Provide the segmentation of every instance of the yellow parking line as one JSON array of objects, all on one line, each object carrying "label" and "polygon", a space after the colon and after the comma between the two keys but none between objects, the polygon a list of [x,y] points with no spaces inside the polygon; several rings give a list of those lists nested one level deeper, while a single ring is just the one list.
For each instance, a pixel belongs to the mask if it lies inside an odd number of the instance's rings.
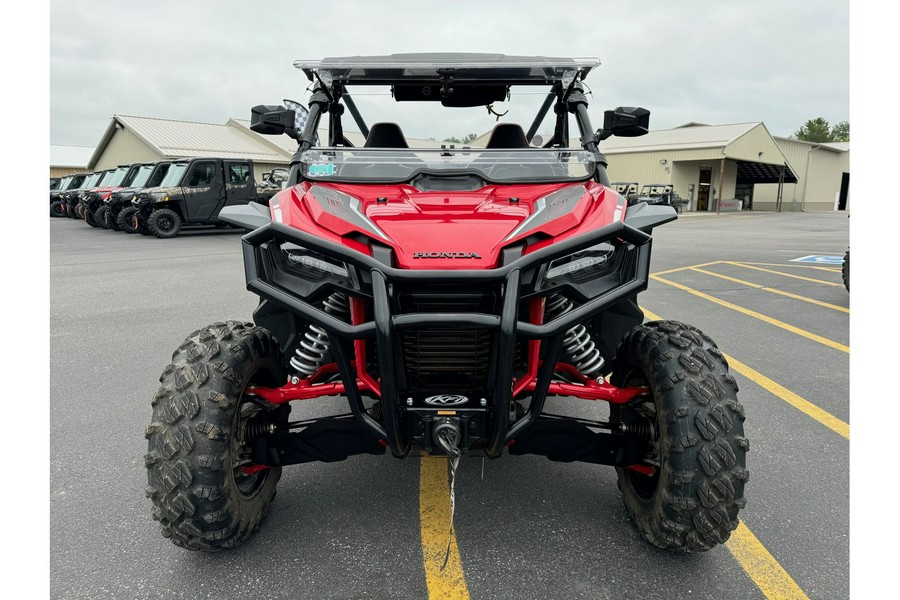
[{"label": "yellow parking line", "polygon": [[726,280],[757,289],[799,300],[820,306],[843,312],[849,314],[848,308],[832,304],[769,287],[705,270],[693,266],[690,270]]},{"label": "yellow parking line", "polygon": [[[849,424],[841,420],[765,376],[729,355],[724,354],[730,368],[744,376],[784,401],[845,438],[849,440]],[[663,320],[660,316],[640,306],[648,320]]]},{"label": "yellow parking line", "polygon": [[744,268],[751,269],[787,277],[826,285],[843,287],[843,282],[838,283],[836,282],[822,280],[790,274],[768,269],[759,268],[746,263],[733,262],[729,261],[720,261],[724,264],[727,264]]},{"label": "yellow parking line", "polygon": [[447,475],[447,459],[442,457],[422,457],[420,469],[420,525],[425,575],[430,600],[465,600],[469,599],[455,534],[450,534],[450,555],[442,571],[447,548],[450,520],[449,486]]},{"label": "yellow parking line", "polygon": [[697,267],[702,267],[715,265],[720,263],[722,261],[713,261],[715,262],[704,263],[696,265],[672,269],[655,273],[652,275],[663,275],[681,271]]},{"label": "yellow parking line", "polygon": [[770,379],[734,358],[726,354],[725,356],[731,368],[820,423],[849,440],[849,424],[841,420]]},{"label": "yellow parking line", "polygon": [[848,346],[839,343],[796,327],[754,311],[742,307],[719,299],[704,293],[654,275],[650,275],[652,279],[662,282],[722,306],[763,321],[829,347],[848,353],[850,350]]},{"label": "yellow parking line", "polygon": [[742,521],[738,525],[725,545],[751,579],[768,600],[787,600],[808,599],[808,597],[792,578]]}]

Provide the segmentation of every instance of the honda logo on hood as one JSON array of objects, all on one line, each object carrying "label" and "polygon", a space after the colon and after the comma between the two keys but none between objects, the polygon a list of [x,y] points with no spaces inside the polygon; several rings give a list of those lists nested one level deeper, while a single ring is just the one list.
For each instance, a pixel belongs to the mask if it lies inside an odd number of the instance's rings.
[{"label": "honda logo on hood", "polygon": [[412,255],[414,259],[431,258],[440,258],[463,259],[475,258],[479,259],[482,257],[478,254],[473,252],[416,252]]},{"label": "honda logo on hood", "polygon": [[465,396],[457,395],[443,394],[441,395],[436,395],[425,398],[424,402],[429,405],[436,406],[456,406],[467,403],[469,399]]}]

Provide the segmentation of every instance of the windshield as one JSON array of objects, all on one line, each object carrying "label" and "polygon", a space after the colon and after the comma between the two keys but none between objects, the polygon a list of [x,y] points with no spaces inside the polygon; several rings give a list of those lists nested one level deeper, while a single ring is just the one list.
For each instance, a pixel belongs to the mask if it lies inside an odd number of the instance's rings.
[{"label": "windshield", "polygon": [[108,186],[115,174],[115,170],[111,170],[103,173],[101,178],[95,187],[103,187]]},{"label": "windshield", "polygon": [[176,186],[180,183],[182,176],[188,168],[189,163],[173,163],[170,167],[166,175],[160,183],[160,187],[172,187]]},{"label": "windshield", "polygon": [[408,181],[420,174],[439,176],[473,175],[490,182],[505,183],[578,181],[588,179],[595,170],[594,158],[589,152],[572,149],[546,149],[492,150],[465,148],[431,149],[319,148],[305,151],[301,157],[303,175],[308,179],[323,181],[328,180],[395,183]]},{"label": "windshield", "polygon": [[653,197],[661,195],[670,191],[668,186],[660,185],[653,186],[645,186],[642,191],[642,195],[649,196]]},{"label": "windshield", "polygon": [[100,179],[105,173],[99,172],[91,174],[87,180],[82,187],[85,189],[95,187]]},{"label": "windshield", "polygon": [[130,168],[131,167],[120,167],[114,172],[112,178],[106,184],[112,187],[120,187]]},{"label": "windshield", "polygon": [[153,171],[154,165],[144,165],[140,167],[131,184],[133,188],[134,187],[144,187],[149,179],[150,175]]},{"label": "windshield", "polygon": [[58,191],[62,191],[66,190],[73,179],[73,176],[66,176],[61,179],[57,188]]}]

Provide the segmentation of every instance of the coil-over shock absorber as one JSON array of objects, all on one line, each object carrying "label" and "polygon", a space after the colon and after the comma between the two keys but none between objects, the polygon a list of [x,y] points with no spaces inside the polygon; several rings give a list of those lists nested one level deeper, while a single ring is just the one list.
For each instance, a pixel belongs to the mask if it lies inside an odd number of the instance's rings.
[{"label": "coil-over shock absorber", "polygon": [[[586,377],[593,378],[599,376],[605,362],[584,324],[578,324],[566,331],[563,343],[563,349],[577,370]],[[571,311],[574,307],[572,301],[560,294],[556,294],[549,298],[546,309],[546,314],[548,322],[560,317]]]},{"label": "coil-over shock absorber", "polygon": [[[290,365],[303,377],[308,377],[314,374],[323,363],[330,345],[328,334],[324,329],[311,323],[302,337],[293,357],[289,361]],[[349,302],[345,294],[336,291],[323,301],[323,310],[328,314],[349,322],[350,318]]]}]

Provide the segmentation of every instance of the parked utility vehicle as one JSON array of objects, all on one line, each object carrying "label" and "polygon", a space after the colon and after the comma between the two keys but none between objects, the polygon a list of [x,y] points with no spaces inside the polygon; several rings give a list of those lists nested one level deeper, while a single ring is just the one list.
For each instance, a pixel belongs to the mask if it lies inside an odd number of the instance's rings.
[{"label": "parked utility vehicle", "polygon": [[[646,322],[635,297],[648,283],[653,228],[678,218],[671,206],[630,206],[610,185],[598,142],[612,135],[645,135],[650,112],[636,107],[606,111],[602,129],[592,129],[582,82],[599,60],[467,54],[430,54],[340,58],[296,62],[313,86],[307,115],[281,106],[255,106],[250,128],[263,134],[288,134],[299,140],[287,186],[268,203],[224,208],[220,218],[253,231],[242,238],[247,288],[261,298],[252,321],[220,321],[191,333],[163,370],[147,432],[148,493],[163,534],[180,547],[208,552],[237,546],[252,537],[269,511],[283,466],[315,461],[335,462],[356,454],[446,455],[453,470],[460,456],[542,455],[554,461],[579,461],[614,466],[627,510],[641,534],[653,545],[682,552],[704,551],[726,541],[737,526],[746,484],[744,415],[727,362],[715,343],[696,327],[675,321]],[[485,148],[409,148],[397,123],[365,123],[349,91],[389,84],[397,101],[433,102],[456,110],[518,99],[517,91],[544,88],[548,96],[528,130],[532,136],[552,105],[556,135],[539,149],[518,123],[497,124]],[[609,417],[578,418],[544,410],[547,396],[609,403]],[[291,420],[291,403],[343,395],[349,408],[332,415]],[[367,139],[363,147],[351,147],[342,132],[345,103]],[[327,113],[331,131],[325,146],[313,145],[316,130]],[[582,147],[568,147],[570,117],[579,130]],[[486,536],[504,524],[495,522],[480,525]]]},{"label": "parked utility vehicle", "polygon": [[250,202],[267,202],[268,196],[261,197],[257,190],[253,174],[253,162],[247,159],[198,158],[173,161],[159,187],[146,189],[138,193],[132,203],[136,210],[132,217],[132,227],[143,233],[150,233],[160,238],[174,238],[179,234],[183,225],[216,225],[221,223],[218,218],[220,210],[228,206],[244,205]]},{"label": "parked utility vehicle", "polygon": [[85,180],[90,174],[84,173],[62,176],[57,188],[50,191],[50,217],[66,217],[64,202],[62,198],[65,192],[79,188]]},{"label": "parked utility vehicle", "polygon": [[109,209],[105,202],[114,191],[122,189],[130,185],[140,169],[140,164],[126,164],[117,167],[108,181],[101,182],[100,186],[83,192],[80,196],[81,211],[85,222],[94,227],[106,228],[105,212]]},{"label": "parked utility vehicle", "polygon": [[133,214],[137,209],[132,207],[132,200],[136,198],[138,193],[144,189],[159,186],[167,171],[170,164],[169,160],[150,163],[145,163],[138,165],[138,171],[129,187],[112,192],[104,201],[107,210],[103,213],[105,228],[113,230],[124,230],[130,233],[134,233],[131,224]]}]

